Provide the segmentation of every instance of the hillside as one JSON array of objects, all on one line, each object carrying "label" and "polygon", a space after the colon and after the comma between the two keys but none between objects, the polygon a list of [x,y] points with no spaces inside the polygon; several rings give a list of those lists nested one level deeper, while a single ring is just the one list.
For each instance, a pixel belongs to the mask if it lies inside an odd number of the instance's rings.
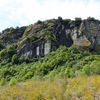
[{"label": "hillside", "polygon": [[[53,99],[60,100],[66,100],[66,98],[69,100],[99,100],[100,98],[100,62],[100,21],[90,17],[84,20],[81,20],[81,18],[75,18],[75,20],[74,21],[69,19],[63,19],[59,16],[58,19],[53,19],[44,21],[40,21],[40,20],[35,23],[28,26],[18,27],[15,28],[11,27],[4,30],[3,30],[1,35],[0,36],[0,100],[28,100],[26,99],[31,100],[31,99],[38,100],[55,100]],[[42,91],[46,88],[48,89],[44,92]]]},{"label": "hillside", "polygon": [[11,45],[16,45],[16,52],[17,56],[21,56],[26,57],[26,56],[30,58],[37,57],[42,57],[46,55],[50,52],[55,50],[61,45],[68,47],[69,47],[73,44],[76,45],[79,50],[99,50],[99,46],[100,42],[99,40],[100,36],[100,21],[95,19],[91,17],[86,18],[88,19],[82,20],[80,19],[82,18],[75,18],[75,21],[68,19],[63,19],[60,17],[57,18],[59,19],[53,19],[44,21],[40,21],[40,20],[35,23],[28,26],[20,27],[22,28],[16,27],[15,29],[11,27],[12,28],[8,28],[2,31],[2,34],[0,35],[0,39],[4,46]]}]

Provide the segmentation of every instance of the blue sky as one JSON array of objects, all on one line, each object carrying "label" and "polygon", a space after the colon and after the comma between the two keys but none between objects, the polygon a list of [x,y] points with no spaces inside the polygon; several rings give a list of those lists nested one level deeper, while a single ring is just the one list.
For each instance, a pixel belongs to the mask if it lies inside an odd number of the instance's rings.
[{"label": "blue sky", "polygon": [[43,20],[55,18],[59,18],[57,17],[60,16],[64,19],[67,18],[74,19],[76,17],[82,17],[80,18],[85,19],[90,16],[93,17],[97,18],[95,19],[100,19],[100,0],[0,0],[0,31],[4,30],[6,28],[20,26],[18,27],[24,26],[35,23],[38,20]]}]

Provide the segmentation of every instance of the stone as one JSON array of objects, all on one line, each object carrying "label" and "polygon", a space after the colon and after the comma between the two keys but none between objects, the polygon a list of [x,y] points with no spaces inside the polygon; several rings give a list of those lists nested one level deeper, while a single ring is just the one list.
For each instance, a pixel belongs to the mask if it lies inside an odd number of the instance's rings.
[{"label": "stone", "polygon": [[50,40],[47,40],[45,44],[44,45],[44,55],[48,55],[46,54],[50,53],[51,49],[51,44]]},{"label": "stone", "polygon": [[[28,31],[26,27],[23,27],[16,29],[12,32],[6,32],[0,35],[0,39],[5,46],[6,46],[9,44],[17,43],[18,45],[16,51],[18,56],[24,56],[22,57],[28,56],[29,58],[38,57],[42,57],[55,50],[61,45],[68,47],[69,47],[73,44],[77,46],[79,50],[84,50],[89,49],[98,50],[98,44],[100,44],[100,22],[97,20],[93,21],[83,20],[82,22],[78,22],[72,21],[71,22],[67,24],[64,22],[59,22],[58,20],[55,19],[51,20],[45,21],[40,24],[34,23],[36,24],[32,25],[30,29]],[[44,29],[44,34],[43,32]]]}]

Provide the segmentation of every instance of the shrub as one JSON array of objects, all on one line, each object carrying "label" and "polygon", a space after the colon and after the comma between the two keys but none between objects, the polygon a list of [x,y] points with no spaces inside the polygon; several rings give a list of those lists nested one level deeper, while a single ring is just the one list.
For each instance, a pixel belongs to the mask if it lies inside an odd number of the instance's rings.
[{"label": "shrub", "polygon": [[68,23],[72,20],[70,19],[65,19],[64,21],[67,23]]},{"label": "shrub", "polygon": [[96,75],[94,74],[100,75],[100,62],[95,60],[90,64],[90,74],[92,75]]},{"label": "shrub", "polygon": [[22,64],[24,61],[24,57],[21,56],[19,59],[19,64]]},{"label": "shrub", "polygon": [[14,31],[14,28],[12,27],[8,28],[6,28],[6,29],[1,32],[3,33],[7,31],[10,32]]},{"label": "shrub", "polygon": [[17,55],[15,53],[12,58],[12,63],[14,64],[18,64],[19,59]]},{"label": "shrub", "polygon": [[70,69],[71,68],[67,67],[64,74],[68,77],[70,77]]},{"label": "shrub", "polygon": [[13,47],[15,46],[9,45],[7,47],[7,53],[11,56],[15,54],[16,53],[16,49]]},{"label": "shrub", "polygon": [[29,43],[31,38],[29,36],[28,35],[26,38],[28,41]]},{"label": "shrub", "polygon": [[82,74],[85,75],[90,75],[90,69],[88,65],[85,65],[82,70]]},{"label": "shrub", "polygon": [[24,61],[27,63],[29,63],[29,58],[27,57],[25,57]]},{"label": "shrub", "polygon": [[82,21],[82,19],[77,17],[76,16],[75,21],[78,22]]},{"label": "shrub", "polygon": [[41,24],[42,22],[43,21],[39,20],[38,19],[37,24]]},{"label": "shrub", "polygon": [[75,54],[79,53],[79,52],[76,46],[74,45],[72,45],[72,46],[68,48],[68,52],[73,53],[77,53]]},{"label": "shrub", "polygon": [[34,41],[37,37],[36,38],[35,33],[32,34],[32,38]]},{"label": "shrub", "polygon": [[0,80],[0,86],[2,86],[6,83],[5,82],[4,78]]},{"label": "shrub", "polygon": [[61,23],[63,21],[62,17],[59,16],[58,19]]},{"label": "shrub", "polygon": [[4,46],[2,42],[0,40],[0,52],[3,48],[4,50]]},{"label": "shrub", "polygon": [[94,21],[96,19],[93,17],[88,17],[87,19],[90,23],[90,21]]},{"label": "shrub", "polygon": [[0,53],[0,57],[3,57],[6,53],[6,49],[3,49]]},{"label": "shrub", "polygon": [[16,80],[15,78],[12,78],[9,83],[9,86],[11,86],[15,85],[17,81]]}]

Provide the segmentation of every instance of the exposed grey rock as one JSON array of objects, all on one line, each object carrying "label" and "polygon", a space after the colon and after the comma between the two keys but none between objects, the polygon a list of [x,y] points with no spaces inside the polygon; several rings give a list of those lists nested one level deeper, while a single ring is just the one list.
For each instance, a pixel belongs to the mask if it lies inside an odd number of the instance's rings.
[{"label": "exposed grey rock", "polygon": [[50,40],[47,40],[44,45],[44,55],[48,55],[46,54],[50,53],[51,49],[51,44]]},{"label": "exposed grey rock", "polygon": [[5,46],[7,46],[9,44],[17,43],[19,39],[20,38],[21,38],[26,28],[27,27],[22,27],[18,29],[16,29],[12,32],[8,33],[8,32],[3,33],[0,37],[0,39],[4,45]]},{"label": "exposed grey rock", "polygon": [[[57,20],[53,19],[54,20],[44,21],[44,22],[40,24],[36,24],[36,22],[32,27],[31,29],[26,32],[26,37],[24,38],[23,36],[23,38],[22,37],[25,32],[26,27],[23,27],[19,29],[17,29],[10,33],[9,34],[5,32],[3,36],[2,34],[0,37],[0,39],[6,47],[9,44],[18,43],[19,38],[21,38],[23,39],[21,40],[23,41],[20,41],[16,50],[17,51],[17,55],[25,57],[26,56],[28,56],[30,58],[36,57],[43,56],[47,55],[48,53],[54,50],[60,46],[58,45],[62,45],[68,47],[69,47],[73,44],[75,44],[79,49],[86,50],[86,48],[95,50],[97,49],[97,45],[100,44],[100,22],[96,20],[94,21],[90,21],[84,20],[81,22],[77,22],[73,21],[66,25],[66,24],[62,22],[62,23]],[[43,31],[44,28],[45,34],[41,31]],[[29,37],[30,38],[25,38],[27,37]],[[47,38],[50,37],[52,38]]]}]

